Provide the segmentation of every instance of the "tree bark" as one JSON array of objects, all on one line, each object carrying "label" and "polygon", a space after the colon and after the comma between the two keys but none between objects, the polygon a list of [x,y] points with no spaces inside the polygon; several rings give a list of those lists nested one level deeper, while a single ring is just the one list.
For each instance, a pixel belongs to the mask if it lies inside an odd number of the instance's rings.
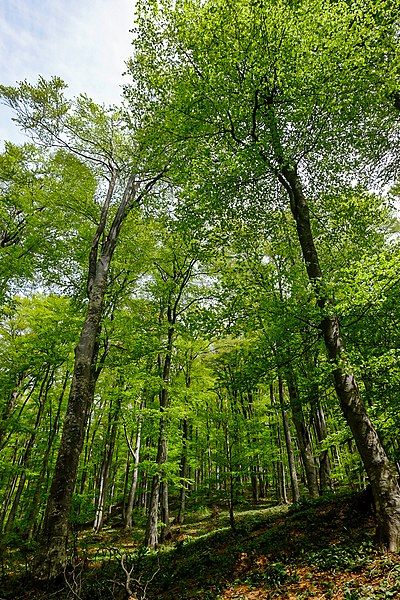
[{"label": "tree bark", "polygon": [[180,476],[181,482],[178,514],[176,520],[177,524],[183,524],[184,520],[186,501],[186,494],[187,490],[186,486],[187,468],[187,457],[188,451],[189,433],[188,418],[189,417],[185,416],[182,422],[182,450],[180,464]]},{"label": "tree bark", "polygon": [[[156,549],[158,545],[158,510],[160,494],[161,474],[162,473],[158,472],[153,476],[152,485],[149,506],[149,510],[145,535],[145,545],[150,548]],[[160,469],[167,459],[167,443],[165,435],[165,421],[162,413],[160,420],[158,444],[158,448],[156,460],[157,466]]]},{"label": "tree bark", "polygon": [[66,565],[67,559],[68,524],[69,515],[80,455],[83,445],[87,417],[93,397],[95,384],[95,365],[98,351],[97,340],[100,330],[108,266],[107,262],[103,262],[93,286],[88,308],[88,312],[82,330],[79,343],[75,351],[75,360],[73,377],[64,424],[62,436],[49,496],[43,529],[43,548],[45,552],[45,559],[42,563],[40,576],[49,579],[57,577]]},{"label": "tree bark", "polygon": [[39,396],[39,406],[35,422],[33,429],[25,446],[25,448],[20,460],[21,472],[13,500],[4,529],[5,534],[11,531],[19,506],[20,508],[21,498],[25,487],[26,479],[26,473],[28,466],[31,453],[35,443],[37,431],[41,421],[44,408],[47,398],[49,389],[51,385],[54,374],[54,367],[51,373],[51,367],[48,365],[40,387]]},{"label": "tree bark", "polygon": [[[328,450],[321,450],[319,457],[319,470],[320,490],[321,494],[328,490],[332,490],[332,483],[330,474],[331,468]],[[314,399],[313,411],[314,409],[313,419],[316,436],[319,443],[323,442],[327,436],[327,431],[324,412],[323,412],[319,398]]]},{"label": "tree bark", "polygon": [[313,453],[310,433],[305,421],[301,401],[293,374],[290,372],[287,378],[287,383],[293,421],[295,426],[300,453],[306,475],[307,487],[311,498],[318,498],[319,492],[316,466]]},{"label": "tree bark", "polygon": [[93,239],[89,259],[87,292],[88,306],[78,343],[75,349],[75,357],[73,375],[61,440],[45,514],[42,536],[41,550],[35,574],[39,579],[52,579],[58,577],[63,571],[68,561],[67,552],[69,516],[80,456],[84,442],[87,420],[93,400],[96,381],[100,371],[97,362],[99,347],[98,339],[100,334],[109,267],[111,262],[122,225],[131,207],[137,189],[133,178],[128,179],[121,201],[105,238],[105,231],[108,213],[116,182],[116,176],[113,172],[110,182],[97,229]]},{"label": "tree bark", "polygon": [[382,444],[363,404],[355,378],[347,363],[344,346],[341,335],[339,318],[332,313],[332,307],[323,287],[323,275],[313,237],[308,206],[296,168],[292,166],[281,166],[279,180],[289,195],[291,211],[296,224],[297,233],[309,279],[314,289],[317,304],[323,314],[320,326],[328,357],[331,363],[335,389],[345,418],[351,430],[371,484],[375,503],[380,538],[390,551],[400,551],[400,490],[395,470],[390,463]]},{"label": "tree bark", "polygon": [[168,482],[166,478],[161,481],[160,494],[160,503],[161,521],[162,525],[160,535],[160,542],[163,543],[168,537],[170,529],[169,518],[169,501]]},{"label": "tree bark", "polygon": [[[128,500],[126,509],[124,527],[128,529],[132,528],[132,515],[137,488],[139,469],[140,452],[141,444],[142,420],[142,416],[140,413],[137,420],[137,429],[136,434],[135,447],[131,453],[133,460],[133,471],[131,484],[129,490]],[[140,405],[140,409],[144,408],[144,399]]]},{"label": "tree bark", "polygon": [[64,377],[61,392],[58,399],[57,409],[52,426],[51,426],[48,438],[47,445],[43,458],[39,476],[31,504],[29,510],[27,520],[29,524],[28,539],[31,540],[38,528],[38,517],[40,506],[40,499],[44,486],[51,453],[56,436],[59,429],[60,418],[62,405],[68,382],[71,373],[67,370]]},{"label": "tree bark", "polygon": [[106,444],[101,469],[100,477],[99,494],[97,502],[96,513],[93,528],[94,532],[98,533],[101,529],[103,525],[106,500],[107,498],[109,477],[117,434],[119,415],[120,415],[122,398],[119,394],[115,406],[110,408],[107,437]]},{"label": "tree bark", "polygon": [[[169,528],[168,487],[166,479],[163,475],[163,466],[167,460],[167,437],[165,411],[168,407],[169,401],[169,389],[174,335],[178,316],[178,308],[184,289],[190,278],[196,259],[190,259],[187,265],[185,260],[182,269],[174,258],[172,273],[167,272],[158,265],[163,281],[172,284],[166,304],[166,321],[168,326],[166,339],[165,352],[163,358],[160,353],[158,357],[159,370],[162,382],[162,386],[159,394],[160,404],[160,419],[157,456],[156,460],[158,472],[153,476],[150,500],[150,505],[145,535],[145,545],[150,548],[156,548],[158,544],[158,506],[160,498],[160,485],[163,480],[162,501],[161,507],[163,518],[161,537],[164,540]],[[161,309],[159,319],[160,325],[165,314]]]},{"label": "tree bark", "polygon": [[[22,386],[22,381],[18,382],[17,386],[13,391],[8,400],[3,410],[0,420],[0,452],[6,445],[10,437],[12,432],[7,432],[8,419],[14,415],[14,409],[16,413],[16,408],[15,406],[19,397],[23,397],[26,391],[27,393],[23,401],[22,405],[18,411],[18,418],[22,414],[23,410],[34,392],[40,380],[40,374],[34,378],[30,379],[26,385]],[[19,385],[20,389],[17,389]]]},{"label": "tree bark", "polygon": [[292,500],[294,503],[298,502],[300,497],[297,474],[295,463],[295,460],[293,448],[288,417],[285,408],[283,384],[282,376],[278,376],[278,391],[285,439],[286,448],[287,452],[291,486],[292,496]]},{"label": "tree bark", "polygon": [[[276,493],[278,501],[282,504],[287,504],[286,480],[283,459],[281,434],[279,421],[278,419],[272,422],[275,441],[278,453],[277,459],[275,463],[276,469]],[[271,406],[276,410],[276,405],[274,391],[274,386],[272,382],[270,385],[270,396]]]}]

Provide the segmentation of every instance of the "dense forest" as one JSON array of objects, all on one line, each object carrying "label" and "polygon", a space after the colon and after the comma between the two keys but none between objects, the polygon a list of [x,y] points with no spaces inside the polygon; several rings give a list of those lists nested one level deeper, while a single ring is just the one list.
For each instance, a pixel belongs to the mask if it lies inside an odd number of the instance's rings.
[{"label": "dense forest", "polygon": [[[161,591],[149,596],[153,577],[169,568],[161,563],[164,549],[190,547],[183,526],[196,515],[217,531],[223,520],[231,551],[243,530],[243,512],[290,511],[323,506],[343,534],[343,506],[356,506],[354,520],[373,503],[371,545],[379,556],[400,551],[400,386],[399,133],[400,113],[399,6],[396,0],[182,0],[138,3],[121,105],[101,106],[84,94],[71,99],[65,83],[58,77],[0,87],[1,101],[12,108],[15,121],[28,138],[23,146],[6,142],[0,158],[0,517],[2,578],[21,577],[26,572],[43,593],[64,578],[68,598],[120,598],[116,594],[85,596],[75,580],[77,564],[93,570],[105,532],[117,531],[109,547],[133,547],[113,557],[122,574],[124,598],[161,598]],[[307,595],[219,596],[220,590],[196,598],[303,598]],[[390,595],[323,595],[319,598],[395,598],[399,587]],[[136,572],[138,556],[153,561],[142,580]],[[274,586],[290,575],[275,566]],[[92,540],[91,555],[83,551],[85,534]],[[184,583],[173,597],[184,598]],[[6,598],[26,597],[7,591]]]}]

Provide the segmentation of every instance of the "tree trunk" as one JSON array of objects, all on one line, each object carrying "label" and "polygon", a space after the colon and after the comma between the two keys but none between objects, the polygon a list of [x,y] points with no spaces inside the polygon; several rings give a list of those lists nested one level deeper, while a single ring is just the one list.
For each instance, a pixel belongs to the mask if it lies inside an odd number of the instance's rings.
[{"label": "tree trunk", "polygon": [[295,426],[300,453],[306,475],[307,487],[311,498],[317,498],[319,494],[317,475],[317,471],[313,454],[310,432],[305,422],[303,411],[297,388],[293,374],[289,373],[287,380],[288,389],[293,421]]},{"label": "tree trunk", "polygon": [[[319,468],[320,490],[322,495],[327,489],[332,490],[332,483],[330,475],[331,468],[328,450],[321,450],[319,457]],[[314,413],[313,418],[316,436],[319,443],[323,442],[327,436],[327,431],[324,413],[320,403],[319,398],[317,398],[314,403]]]},{"label": "tree trunk", "polygon": [[[132,516],[138,481],[139,467],[140,453],[141,443],[142,421],[142,417],[140,413],[137,422],[137,429],[136,434],[135,447],[132,454],[133,462],[133,470],[132,479],[129,491],[128,500],[126,509],[124,527],[128,529],[132,528]],[[144,408],[144,403],[142,403],[140,408]]]},{"label": "tree trunk", "polygon": [[181,481],[180,494],[178,516],[177,514],[176,522],[183,525],[184,519],[186,500],[186,491],[187,463],[188,442],[189,436],[188,418],[184,417],[182,424],[182,451],[180,465],[180,477]]},{"label": "tree trunk", "polygon": [[5,447],[12,433],[12,432],[7,433],[8,419],[14,415],[15,406],[19,397],[22,397],[28,391],[18,412],[16,420],[18,420],[27,404],[32,396],[40,379],[40,375],[29,381],[27,385],[23,386],[21,390],[15,389],[13,392],[3,411],[0,421],[0,452]]},{"label": "tree trunk", "polygon": [[285,408],[283,385],[282,377],[278,376],[278,389],[281,412],[288,460],[292,495],[292,500],[294,503],[299,501],[300,496],[298,482],[294,453],[293,448],[288,417]]},{"label": "tree trunk", "polygon": [[[158,544],[158,534],[157,530],[158,516],[158,504],[160,497],[160,484],[163,478],[163,466],[167,459],[167,448],[166,425],[164,411],[168,407],[169,399],[168,389],[170,381],[173,342],[178,313],[178,307],[184,289],[190,278],[196,260],[191,260],[184,271],[174,262],[172,276],[161,269],[165,282],[169,279],[172,284],[172,290],[169,294],[166,310],[168,328],[165,353],[164,357],[158,356],[159,371],[162,381],[162,387],[159,394],[160,402],[160,423],[158,443],[157,462],[158,472],[153,477],[149,511],[145,537],[145,545],[151,548],[156,548]],[[163,485],[162,504],[163,523],[161,536],[163,540],[169,529],[168,486]],[[162,308],[159,318],[160,325],[164,315]],[[163,483],[167,484],[165,477]],[[175,291],[176,297],[172,298]]]},{"label": "tree trunk", "polygon": [[116,178],[114,173],[111,178],[97,229],[93,239],[89,259],[87,294],[88,294],[88,306],[79,341],[75,349],[75,357],[72,382],[60,445],[46,509],[42,535],[42,544],[35,575],[41,579],[54,579],[62,573],[68,561],[67,554],[69,515],[81,451],[83,446],[88,415],[93,401],[96,381],[100,367],[96,366],[99,347],[98,339],[100,334],[104,303],[109,269],[123,221],[128,213],[137,190],[134,180],[130,178],[125,188],[124,193],[106,237],[105,231],[109,207],[113,196]]},{"label": "tree trunk", "polygon": [[96,362],[98,349],[97,340],[100,330],[108,267],[105,263],[100,270],[96,283],[93,287],[86,318],[82,330],[79,343],[75,350],[75,360],[73,377],[64,424],[62,437],[47,505],[43,531],[43,547],[45,551],[45,559],[42,563],[41,576],[47,579],[57,577],[65,566],[67,561],[68,520],[79,461],[85,434],[86,419],[93,398],[95,383],[95,376],[94,367]]},{"label": "tree trunk", "polygon": [[225,447],[228,471],[229,471],[229,493],[228,497],[229,519],[231,529],[235,532],[236,527],[234,511],[235,501],[235,480],[233,472],[233,463],[232,444],[229,435],[228,429],[228,425],[226,422],[224,425]]},{"label": "tree trunk", "polygon": [[101,530],[104,520],[105,507],[107,496],[110,471],[113,457],[118,425],[118,421],[121,408],[121,395],[119,395],[116,402],[115,408],[110,407],[109,419],[107,437],[105,450],[101,468],[100,478],[99,493],[96,510],[95,520],[93,527],[94,532],[97,533]]},{"label": "tree trunk", "polygon": [[[160,493],[161,473],[157,472],[153,477],[149,506],[149,510],[145,535],[145,545],[152,549],[156,549],[158,545],[158,510]],[[167,444],[165,434],[165,424],[163,415],[161,415],[160,420],[158,446],[157,456],[156,461],[159,469],[166,462],[167,454]]]},{"label": "tree trunk", "polygon": [[162,524],[161,528],[160,537],[160,542],[163,543],[168,537],[170,528],[169,517],[169,503],[168,486],[168,482],[165,478],[161,481],[160,494],[160,498],[161,520]]},{"label": "tree trunk", "polygon": [[[273,434],[274,443],[276,446],[278,453],[277,459],[274,463],[276,475],[276,495],[280,504],[287,504],[286,482],[282,451],[282,442],[279,422],[278,419],[272,421],[270,424]],[[273,382],[270,385],[270,397],[271,405],[276,411],[276,406]]]},{"label": "tree trunk", "polygon": [[67,370],[65,374],[60,395],[59,395],[56,414],[49,433],[46,450],[42,460],[42,465],[31,504],[29,508],[27,519],[29,524],[28,539],[31,540],[38,528],[38,523],[37,523],[40,506],[41,493],[43,492],[49,461],[55,438],[59,429],[60,418],[62,405],[69,378],[71,373]]},{"label": "tree trunk", "polygon": [[335,389],[345,418],[351,430],[371,484],[375,502],[380,538],[390,551],[400,551],[400,490],[395,470],[390,463],[377,433],[373,426],[360,396],[356,381],[346,361],[338,317],[333,315],[329,300],[324,291],[323,276],[312,232],[308,206],[296,168],[292,166],[282,166],[279,179],[289,195],[291,210],[296,223],[297,232],[309,280],[314,288],[317,303],[323,315],[320,325],[328,357],[331,362]]},{"label": "tree trunk", "polygon": [[26,473],[31,453],[35,443],[37,431],[41,420],[48,394],[49,389],[53,379],[54,371],[50,373],[50,367],[48,365],[40,387],[39,396],[39,406],[33,430],[27,442],[22,457],[21,455],[20,464],[22,470],[7,520],[4,529],[5,533],[11,531],[19,506],[20,508],[21,498],[25,487],[26,479]]},{"label": "tree trunk", "polygon": [[[309,344],[305,336],[307,332],[303,332],[304,356],[310,380],[308,391],[309,404],[311,408],[311,416],[318,445],[321,444],[327,436],[327,430],[324,413],[321,406],[318,381],[316,379],[317,358],[318,354],[314,352],[314,356],[310,351]],[[330,476],[330,463],[328,451],[327,449],[320,452],[319,457],[319,489],[321,494],[332,488],[332,484]]]}]

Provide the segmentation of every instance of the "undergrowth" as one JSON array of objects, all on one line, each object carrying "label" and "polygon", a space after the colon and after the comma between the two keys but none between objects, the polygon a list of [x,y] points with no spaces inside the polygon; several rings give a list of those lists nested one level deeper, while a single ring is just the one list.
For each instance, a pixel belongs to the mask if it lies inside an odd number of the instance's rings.
[{"label": "undergrowth", "polygon": [[298,504],[289,508],[283,506],[254,508],[237,513],[235,532],[229,528],[227,513],[221,513],[217,522],[206,514],[194,515],[182,526],[172,526],[172,539],[157,551],[149,551],[140,546],[142,532],[139,528],[128,534],[117,528],[107,528],[97,536],[88,530],[80,532],[76,540],[76,559],[59,582],[46,586],[35,584],[30,572],[35,547],[12,547],[3,557],[0,599],[43,600],[53,598],[83,600],[156,600],[210,600],[282,598],[303,600],[307,598],[345,600],[371,600],[400,598],[400,561],[397,556],[382,555],[373,547],[374,524],[372,515],[360,511],[357,498],[347,495]]}]

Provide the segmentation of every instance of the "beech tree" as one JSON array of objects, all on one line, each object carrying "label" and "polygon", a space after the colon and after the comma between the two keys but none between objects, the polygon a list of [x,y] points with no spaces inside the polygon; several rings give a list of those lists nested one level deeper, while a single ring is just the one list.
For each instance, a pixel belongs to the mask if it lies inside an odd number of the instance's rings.
[{"label": "beech tree", "polygon": [[395,182],[397,165],[392,146],[398,135],[398,16],[390,0],[374,4],[359,0],[269,0],[266,4],[247,0],[180,0],[140,4],[130,69],[133,79],[122,107],[103,108],[84,95],[70,100],[60,79],[0,87],[1,99],[14,109],[15,119],[34,143],[19,147],[8,144],[0,158],[0,529],[4,541],[41,539],[34,576],[53,580],[76,562],[71,549],[72,528],[90,527],[99,535],[104,524],[118,523],[136,536],[137,522],[147,523],[138,536],[151,550],[168,541],[170,521],[182,524],[188,511],[199,506],[211,512],[210,527],[217,523],[220,507],[228,507],[231,530],[235,530],[238,505],[256,505],[263,499],[282,505],[345,487],[360,491],[370,479],[381,540],[389,550],[399,551],[400,535],[399,444],[399,226],[390,205],[399,190],[384,191]]},{"label": "beech tree", "polygon": [[116,110],[110,111],[94,104],[89,98],[82,96],[71,102],[64,95],[65,84],[59,79],[55,78],[49,82],[41,79],[36,87],[25,82],[16,88],[1,86],[0,91],[2,96],[15,111],[17,123],[47,147],[60,147],[83,160],[92,167],[98,179],[98,188],[93,200],[97,206],[97,219],[94,227],[87,267],[87,310],[76,349],[72,381],[60,447],[47,505],[43,531],[42,555],[40,565],[42,576],[49,578],[57,576],[65,567],[67,558],[68,520],[80,455],[84,440],[87,419],[93,400],[96,381],[99,375],[103,358],[99,353],[99,342],[109,271],[123,222],[134,206],[139,206],[143,198],[160,179],[165,171],[165,164],[155,173],[141,162],[130,132],[130,138],[126,135],[120,113]]},{"label": "beech tree", "polygon": [[[400,547],[400,491],[395,473],[362,401],[357,383],[347,356],[333,297],[328,288],[313,230],[310,209],[323,191],[334,190],[351,176],[361,179],[360,158],[376,174],[377,160],[384,160],[396,124],[395,109],[391,100],[394,91],[396,20],[393,4],[389,2],[367,7],[357,0],[345,5],[334,2],[310,3],[305,0],[294,5],[284,0],[265,5],[243,1],[213,2],[187,2],[143,8],[130,69],[156,107],[150,107],[143,93],[141,106],[146,108],[149,128],[155,123],[170,137],[186,142],[186,157],[192,156],[193,141],[197,139],[196,154],[190,164],[198,187],[206,180],[209,189],[231,177],[245,185],[246,179],[257,179],[269,183],[269,194],[274,194],[274,185],[280,184],[279,195],[285,194],[295,225],[305,267],[320,315],[320,327],[331,366],[336,393],[371,482],[382,540],[391,551]],[[133,104],[138,86],[133,86],[130,98]],[[265,210],[272,204],[265,198]]]}]

